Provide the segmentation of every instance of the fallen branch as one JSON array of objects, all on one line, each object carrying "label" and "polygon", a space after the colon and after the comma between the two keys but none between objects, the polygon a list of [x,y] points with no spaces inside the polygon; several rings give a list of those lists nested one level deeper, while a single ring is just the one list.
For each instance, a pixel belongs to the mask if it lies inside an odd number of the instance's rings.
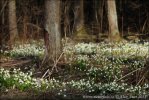
[{"label": "fallen branch", "polygon": [[139,68],[127,74],[120,78],[121,79],[116,80],[116,82],[121,80],[126,77],[137,71],[141,69],[142,68]]},{"label": "fallen branch", "polygon": [[7,67],[16,66],[28,63],[32,61],[33,60],[27,60],[25,61],[12,61],[4,63],[0,63],[1,66],[0,67]]}]

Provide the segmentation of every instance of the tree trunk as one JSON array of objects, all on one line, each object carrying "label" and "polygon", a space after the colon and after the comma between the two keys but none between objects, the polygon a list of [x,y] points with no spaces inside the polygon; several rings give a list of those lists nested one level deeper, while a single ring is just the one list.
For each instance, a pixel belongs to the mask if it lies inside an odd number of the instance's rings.
[{"label": "tree trunk", "polygon": [[0,19],[0,28],[1,26],[0,31],[0,49],[2,49],[4,45],[4,44],[6,41],[4,37],[4,33],[5,33],[4,29],[5,23],[5,14],[6,6],[8,1],[4,0],[1,0],[0,3],[0,14],[1,12]]},{"label": "tree trunk", "polygon": [[61,52],[61,41],[60,26],[60,0],[45,0],[45,37],[44,35],[45,39],[46,52],[45,53],[46,57],[46,61],[51,62],[49,63],[53,63],[59,56]]},{"label": "tree trunk", "polygon": [[108,11],[108,15],[109,29],[109,37],[110,41],[120,41],[120,35],[118,27],[117,13],[116,8],[116,1],[114,0],[107,0]]},{"label": "tree trunk", "polygon": [[91,39],[87,33],[84,23],[84,0],[75,0],[77,1],[73,1],[75,2],[74,7],[74,31],[73,29],[74,33],[74,39],[78,41],[90,41]]},{"label": "tree trunk", "polygon": [[64,35],[66,39],[67,35],[69,35],[70,37],[71,29],[70,31],[71,25],[69,24],[71,24],[69,12],[70,12],[71,2],[69,2],[65,1],[64,12],[63,14],[64,18]]},{"label": "tree trunk", "polygon": [[78,31],[84,27],[84,7],[83,0],[78,0],[74,1],[75,3],[74,7],[75,6],[74,10],[75,8],[74,17],[74,30],[77,31]]},{"label": "tree trunk", "polygon": [[16,11],[16,1],[14,0],[9,0],[8,6],[9,8],[9,16],[8,14],[9,20],[9,30],[10,38],[9,43],[11,47],[13,45],[17,35],[18,35],[17,24]]}]

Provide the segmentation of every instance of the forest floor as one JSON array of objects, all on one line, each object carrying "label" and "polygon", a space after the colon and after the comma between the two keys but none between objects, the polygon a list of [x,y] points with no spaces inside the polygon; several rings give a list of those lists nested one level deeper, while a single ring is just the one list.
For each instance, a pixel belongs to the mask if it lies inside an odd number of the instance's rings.
[{"label": "forest floor", "polygon": [[48,76],[53,66],[48,66],[40,67],[44,53],[44,48],[42,43],[35,43],[20,45],[16,45],[13,50],[8,51],[4,51],[1,55],[0,62],[0,95],[0,99],[4,100],[7,99],[22,99],[43,100],[47,99],[51,100],[72,99],[76,100],[77,99],[107,99],[111,100],[120,99],[130,99],[135,98],[148,99],[149,87],[148,71],[146,70],[147,64],[147,60],[149,56],[149,42],[138,42],[136,43],[132,42],[129,43],[118,43],[114,44],[110,43],[79,43],[75,44],[69,43],[65,44],[63,50],[64,53],[60,61],[56,64],[56,68],[55,68],[50,76]]}]

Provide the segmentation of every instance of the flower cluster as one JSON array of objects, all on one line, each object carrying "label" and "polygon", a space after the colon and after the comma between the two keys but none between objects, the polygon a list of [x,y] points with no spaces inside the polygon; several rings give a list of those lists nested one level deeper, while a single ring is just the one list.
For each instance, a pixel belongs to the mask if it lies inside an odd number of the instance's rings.
[{"label": "flower cluster", "polygon": [[44,53],[44,47],[43,46],[39,46],[35,44],[25,44],[21,45],[17,45],[13,47],[13,50],[7,51],[5,51],[5,54],[9,55],[13,57],[24,56],[22,57],[29,56],[42,56]]},{"label": "flower cluster", "polygon": [[90,43],[89,44],[85,43],[79,43],[74,46],[72,45],[68,45],[63,49],[65,56],[66,61],[70,62],[71,63],[76,65],[77,63],[77,69],[79,68],[80,70],[80,66],[84,66],[85,69],[85,66],[91,66],[87,68],[89,68],[92,66],[96,66],[100,67],[107,66],[103,68],[113,67],[119,69],[118,67],[120,67],[124,65],[129,66],[127,67],[134,68],[143,67],[145,63],[145,59],[148,55],[149,54],[148,49],[149,43],[147,42],[143,44],[131,43],[124,43],[126,44],[120,43],[114,44],[110,43],[108,44],[102,43],[98,44]]},{"label": "flower cluster", "polygon": [[147,94],[146,88],[147,89],[149,89],[149,84],[147,84],[143,86],[129,86],[128,84],[124,83],[119,84],[116,82],[103,83],[94,83],[94,81],[92,80],[87,80],[81,79],[83,80],[76,81],[72,81],[65,83],[67,84],[66,86],[72,89],[77,89],[85,91],[87,93],[92,94],[105,95],[110,94],[110,95],[114,94],[112,95],[117,94],[122,94],[127,93],[125,94],[129,93],[135,95],[139,95],[140,93],[143,94]]},{"label": "flower cluster", "polygon": [[90,79],[92,80],[81,79],[78,81],[70,80],[72,81],[66,82],[61,82],[57,80],[53,79],[55,78],[49,80],[40,78],[33,78],[32,76],[32,72],[25,73],[19,70],[20,69],[15,69],[12,71],[6,70],[2,68],[0,70],[0,90],[2,87],[11,88],[15,88],[25,91],[23,90],[30,89],[35,90],[39,91],[39,90],[43,91],[47,91],[57,89],[59,90],[58,95],[60,95],[64,94],[64,97],[68,96],[67,95],[63,93],[67,93],[67,90],[72,90],[72,89],[80,91],[91,94],[97,94],[101,95],[112,94],[119,94],[128,93],[137,95],[140,93],[145,94],[149,93],[147,91],[149,88],[149,84],[145,84],[144,86],[130,86],[127,84],[123,83],[119,83],[119,84],[116,82],[115,81],[107,83],[103,83],[99,82],[100,83],[95,83],[94,80]]},{"label": "flower cluster", "polygon": [[77,69],[81,71],[85,71],[88,67],[90,64],[89,58],[88,55],[78,55],[77,57],[73,59],[74,65],[76,70]]},{"label": "flower cluster", "polygon": [[89,44],[83,43],[79,43],[74,46],[75,53],[80,54],[94,54],[96,51],[96,44],[90,43]]},{"label": "flower cluster", "polygon": [[31,89],[36,90],[40,89],[41,90],[45,90],[54,88],[59,86],[60,82],[54,79],[49,80],[40,78],[34,78],[32,77],[32,73],[31,71],[27,73],[22,72],[22,71],[19,70],[21,69],[13,69],[13,71],[6,70],[2,68],[0,70],[0,87],[11,88],[17,88],[21,90]]},{"label": "flower cluster", "polygon": [[121,76],[122,78],[122,71],[120,66],[114,66],[114,67],[111,65],[106,65],[108,66],[99,67],[101,68],[93,67],[92,67],[89,69],[88,70],[86,73],[89,78],[92,78],[97,80],[97,79],[101,81],[99,82],[105,82],[103,83],[112,82],[114,80],[116,80],[120,78]]},{"label": "flower cluster", "polygon": [[147,42],[143,44],[132,43],[128,43],[122,44],[124,43],[114,44],[109,44],[111,43],[107,44],[103,43],[98,44],[96,43],[97,44],[92,43],[86,44],[88,43],[79,43],[75,45],[68,45],[64,47],[63,51],[67,54],[67,53],[72,54],[70,53],[75,54],[100,54],[105,55],[109,56],[108,55],[114,56],[118,57],[117,56],[125,58],[129,58],[130,56],[130,58],[136,56],[134,57],[138,56],[136,57],[142,57],[142,58],[147,56],[149,54],[148,51],[149,51],[148,49],[149,43]]}]

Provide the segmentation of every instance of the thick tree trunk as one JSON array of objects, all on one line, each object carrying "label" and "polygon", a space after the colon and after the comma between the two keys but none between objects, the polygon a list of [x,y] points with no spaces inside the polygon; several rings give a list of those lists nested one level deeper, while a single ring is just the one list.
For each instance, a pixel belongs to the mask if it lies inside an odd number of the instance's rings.
[{"label": "thick tree trunk", "polygon": [[120,41],[120,35],[118,27],[117,13],[116,8],[116,1],[114,0],[107,0],[108,11],[108,15],[109,27],[109,37],[110,41]]},{"label": "thick tree trunk", "polygon": [[60,0],[45,0],[45,39],[46,53],[45,51],[46,55],[45,53],[46,57],[46,62],[48,59],[48,62],[51,61],[53,62],[54,61],[58,58],[61,52],[61,41],[60,26]]},{"label": "thick tree trunk", "polygon": [[9,20],[9,30],[10,38],[9,43],[11,47],[13,45],[17,35],[18,35],[17,24],[16,11],[16,1],[14,0],[9,0],[8,6],[9,8],[9,16],[8,14]]}]

